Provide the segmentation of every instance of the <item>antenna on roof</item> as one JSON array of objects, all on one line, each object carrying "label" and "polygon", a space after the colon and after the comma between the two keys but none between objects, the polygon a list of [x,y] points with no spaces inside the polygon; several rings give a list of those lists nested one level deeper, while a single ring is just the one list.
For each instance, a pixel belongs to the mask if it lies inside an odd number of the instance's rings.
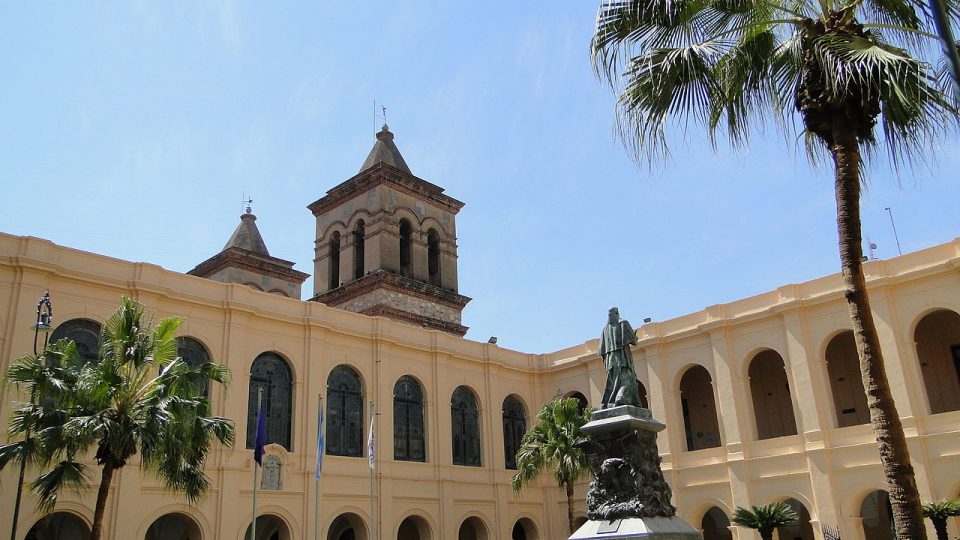
[{"label": "antenna on roof", "polygon": [[248,197],[244,193],[242,203],[245,208],[245,210],[244,208],[246,214],[250,214],[252,213],[252,209],[250,205],[252,204],[253,200],[253,199]]}]

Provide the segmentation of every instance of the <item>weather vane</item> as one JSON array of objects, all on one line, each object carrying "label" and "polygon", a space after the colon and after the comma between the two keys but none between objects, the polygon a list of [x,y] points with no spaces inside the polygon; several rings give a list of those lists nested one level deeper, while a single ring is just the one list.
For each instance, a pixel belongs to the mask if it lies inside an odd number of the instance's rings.
[{"label": "weather vane", "polygon": [[253,203],[253,199],[244,194],[243,197],[242,204],[245,208],[245,213],[247,214],[251,214],[252,212],[251,204]]}]

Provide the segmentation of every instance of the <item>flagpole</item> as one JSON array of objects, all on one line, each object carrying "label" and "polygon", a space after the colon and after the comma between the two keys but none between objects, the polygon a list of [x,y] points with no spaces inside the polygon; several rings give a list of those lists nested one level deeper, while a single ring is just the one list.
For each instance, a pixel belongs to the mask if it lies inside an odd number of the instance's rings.
[{"label": "flagpole", "polygon": [[[253,514],[251,526],[251,536],[250,540],[256,540],[256,519],[257,521],[256,508],[257,482],[257,462],[254,458],[253,467],[253,493],[252,514]],[[258,425],[259,423],[260,413],[262,409],[262,394],[263,388],[258,386]]]},{"label": "flagpole", "polygon": [[377,539],[377,529],[375,509],[375,494],[374,489],[375,467],[374,434],[374,422],[375,406],[373,401],[370,401],[369,404],[371,424],[370,425],[370,433],[368,443],[368,450],[370,470],[370,511],[371,527],[372,533],[371,537],[375,540]]},{"label": "flagpole", "polygon": [[317,449],[318,455],[316,461],[317,467],[315,473],[315,490],[316,494],[315,499],[314,539],[319,540],[319,522],[320,500],[320,489],[319,485],[320,473],[320,468],[322,460],[322,453],[324,450],[320,441],[322,441],[323,419],[322,413],[323,409],[322,402],[322,397],[318,393],[318,442]]}]

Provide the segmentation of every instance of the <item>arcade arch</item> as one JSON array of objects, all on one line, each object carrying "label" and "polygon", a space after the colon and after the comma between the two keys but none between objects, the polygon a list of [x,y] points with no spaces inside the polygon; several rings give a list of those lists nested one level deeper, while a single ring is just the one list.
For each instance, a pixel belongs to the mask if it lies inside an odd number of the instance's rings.
[{"label": "arcade arch", "polygon": [[703,366],[695,365],[685,371],[680,381],[680,392],[681,406],[686,438],[686,447],[688,451],[717,447],[721,445],[718,421],[711,377],[708,371]]},{"label": "arcade arch", "polygon": [[927,314],[919,321],[914,332],[914,340],[931,414],[960,410],[960,315],[953,311],[942,309]]},{"label": "arcade arch", "polygon": [[771,349],[765,349],[754,356],[749,365],[748,372],[758,439],[767,439],[797,434],[797,426],[784,362],[780,354]]}]

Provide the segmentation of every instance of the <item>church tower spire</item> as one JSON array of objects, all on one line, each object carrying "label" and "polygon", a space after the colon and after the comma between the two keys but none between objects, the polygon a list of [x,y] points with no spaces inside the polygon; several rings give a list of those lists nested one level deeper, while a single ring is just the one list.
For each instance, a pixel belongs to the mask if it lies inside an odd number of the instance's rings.
[{"label": "church tower spire", "polygon": [[460,323],[462,310],[471,299],[458,293],[457,272],[456,215],[465,204],[443,193],[444,189],[413,175],[394,142],[394,135],[385,123],[358,174],[329,190],[326,195],[308,206],[316,219],[314,300],[339,308],[370,315],[380,315],[411,324],[437,329],[462,336],[468,329]]},{"label": "church tower spire", "polygon": [[227,283],[242,283],[257,289],[297,299],[301,298],[301,285],[309,275],[293,269],[294,263],[270,255],[268,250],[256,224],[256,217],[248,205],[244,214],[240,215],[240,222],[221,252],[201,263],[187,273],[193,275]]}]

